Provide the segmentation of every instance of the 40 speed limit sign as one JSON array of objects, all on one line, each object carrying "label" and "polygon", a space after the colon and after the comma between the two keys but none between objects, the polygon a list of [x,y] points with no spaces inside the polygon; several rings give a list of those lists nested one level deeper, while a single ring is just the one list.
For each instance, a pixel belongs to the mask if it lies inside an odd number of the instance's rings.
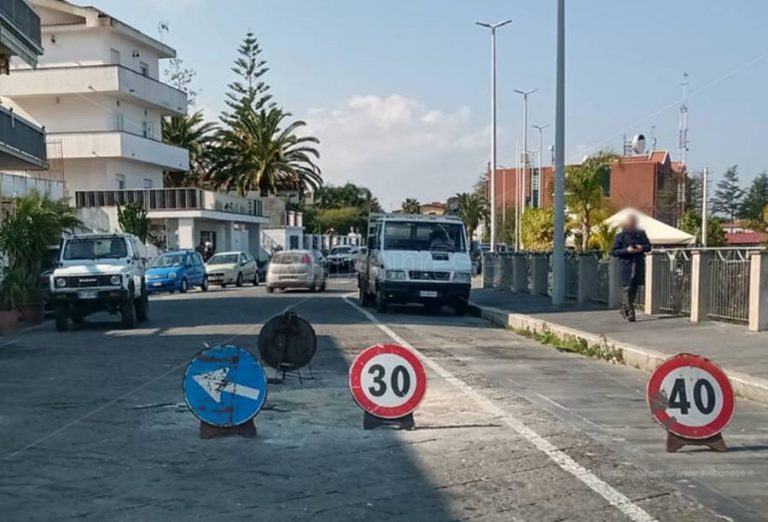
[{"label": "40 speed limit sign", "polygon": [[424,368],[416,354],[410,349],[395,344],[378,344],[365,349],[354,359],[349,372],[349,383],[351,394],[359,406],[367,413],[379,419],[399,419],[411,415],[423,399],[426,391],[427,379]]},{"label": "40 speed limit sign", "polygon": [[647,399],[653,418],[669,432],[685,439],[696,440],[708,439],[718,436],[730,422],[734,413],[735,405],[733,389],[726,375],[721,368],[711,361],[703,357],[690,354],[681,354],[670,358],[659,365],[651,376],[647,386]]}]

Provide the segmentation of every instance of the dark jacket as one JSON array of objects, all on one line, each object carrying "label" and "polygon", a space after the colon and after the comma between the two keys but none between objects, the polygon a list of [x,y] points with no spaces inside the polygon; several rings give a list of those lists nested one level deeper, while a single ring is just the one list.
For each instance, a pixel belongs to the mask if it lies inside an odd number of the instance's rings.
[{"label": "dark jacket", "polygon": [[[620,277],[622,286],[629,286],[633,281],[637,285],[643,285],[645,276],[645,253],[651,251],[651,245],[645,232],[641,230],[634,230],[632,231],[623,231],[617,234],[612,251],[612,255],[619,258],[620,268]],[[636,253],[630,253],[626,250],[632,246],[638,246],[642,247],[642,252]]]}]

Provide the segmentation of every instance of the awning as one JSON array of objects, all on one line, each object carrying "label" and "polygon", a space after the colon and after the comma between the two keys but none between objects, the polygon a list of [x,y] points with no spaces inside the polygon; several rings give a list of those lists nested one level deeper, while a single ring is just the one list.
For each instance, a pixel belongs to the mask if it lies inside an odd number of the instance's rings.
[{"label": "awning", "polygon": [[695,238],[691,235],[676,228],[655,219],[635,209],[629,208],[625,208],[605,220],[604,222],[620,228],[630,215],[636,216],[638,223],[638,228],[644,230],[652,245],[663,245],[667,246],[680,245],[688,245],[694,242]]},{"label": "awning", "polygon": [[28,64],[34,68],[38,62],[38,56],[35,52],[35,50],[30,48],[28,44],[24,43],[9,27],[0,21],[0,44],[10,50],[12,54],[19,57]]}]

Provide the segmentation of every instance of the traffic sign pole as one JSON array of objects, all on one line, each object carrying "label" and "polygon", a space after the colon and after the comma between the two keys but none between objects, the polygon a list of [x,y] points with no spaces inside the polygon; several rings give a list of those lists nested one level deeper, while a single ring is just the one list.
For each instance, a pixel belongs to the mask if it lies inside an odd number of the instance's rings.
[{"label": "traffic sign pole", "polygon": [[234,434],[249,437],[256,437],[256,429],[253,419],[264,405],[267,395],[267,380],[262,367],[257,359],[247,350],[231,345],[208,348],[196,356],[189,364],[184,375],[183,386],[185,400],[189,409],[201,421],[199,434],[202,439]]},{"label": "traffic sign pole", "polygon": [[647,401],[653,417],[667,432],[667,452],[675,452],[687,445],[707,446],[716,451],[726,451],[727,448],[722,433],[732,419],[735,408],[735,401],[732,387],[725,372],[713,362],[701,356],[689,354],[680,354],[667,359],[658,366],[649,379],[646,392]]},{"label": "traffic sign pole", "polygon": [[425,370],[417,355],[410,349],[395,344],[378,344],[365,349],[354,359],[349,372],[349,384],[351,393],[354,399],[364,412],[363,427],[366,431],[383,425],[392,425],[409,430],[416,429],[413,413],[421,402],[426,392],[427,379]]}]

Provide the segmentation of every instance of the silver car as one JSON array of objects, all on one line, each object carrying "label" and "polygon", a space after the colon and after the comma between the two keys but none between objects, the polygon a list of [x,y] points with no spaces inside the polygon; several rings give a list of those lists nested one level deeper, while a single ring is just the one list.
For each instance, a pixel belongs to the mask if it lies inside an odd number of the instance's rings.
[{"label": "silver car", "polygon": [[324,291],[326,287],[326,267],[321,255],[317,251],[305,250],[291,250],[276,253],[272,258],[268,266],[266,282],[268,293],[272,293],[275,289],[300,288],[307,288],[313,292],[317,290]]}]

